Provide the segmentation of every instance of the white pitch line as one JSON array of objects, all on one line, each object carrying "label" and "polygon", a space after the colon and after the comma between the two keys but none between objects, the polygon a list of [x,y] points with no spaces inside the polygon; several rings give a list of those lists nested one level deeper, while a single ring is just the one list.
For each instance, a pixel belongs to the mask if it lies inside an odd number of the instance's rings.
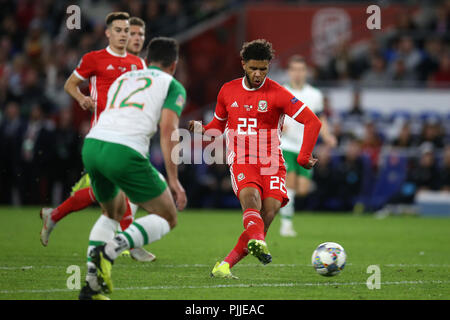
[{"label": "white pitch line", "polygon": [[[169,290],[192,289],[209,289],[232,288],[243,288],[266,287],[310,287],[333,286],[345,286],[366,285],[366,282],[326,282],[320,283],[272,283],[250,284],[228,284],[214,285],[192,286],[150,286],[138,287],[116,288],[113,290],[120,291],[145,290]],[[410,285],[433,284],[448,284],[450,281],[444,280],[428,280],[424,281],[420,280],[418,281],[393,281],[381,282],[381,285]],[[0,290],[0,294],[34,293],[45,293],[68,292],[77,292],[77,290],[65,289],[37,289],[35,290]]]},{"label": "white pitch line", "polygon": [[[67,266],[61,265],[53,265],[31,266],[15,266],[11,267],[7,266],[0,266],[0,270],[21,270],[44,269],[66,269],[69,264]],[[309,264],[270,264],[263,266],[260,264],[240,264],[238,268],[249,267],[277,268],[288,267],[313,267]],[[450,264],[380,264],[380,267],[421,267],[444,268],[450,268]],[[169,264],[161,265],[155,264],[155,267],[162,268],[202,268],[211,267],[213,264]],[[147,268],[152,266],[152,264],[144,263],[138,263],[130,265],[119,264],[115,265],[115,268]],[[367,266],[363,264],[357,264],[347,263],[346,266]]]}]

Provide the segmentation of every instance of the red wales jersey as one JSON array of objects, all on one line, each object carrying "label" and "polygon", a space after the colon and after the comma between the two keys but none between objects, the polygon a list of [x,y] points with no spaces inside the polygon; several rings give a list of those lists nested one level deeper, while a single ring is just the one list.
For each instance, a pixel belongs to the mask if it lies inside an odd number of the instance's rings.
[{"label": "red wales jersey", "polygon": [[286,89],[274,81],[266,77],[262,85],[256,89],[250,89],[245,84],[244,78],[237,79],[224,84],[219,92],[214,117],[222,123],[226,121],[227,163],[256,164],[262,166],[273,166],[275,161],[277,167],[285,165],[280,146],[281,132],[285,114],[295,119],[307,107],[304,103],[297,99]]},{"label": "red wales jersey", "polygon": [[95,107],[95,111],[92,116],[91,121],[91,126],[95,124],[99,116],[106,106],[107,98],[107,94],[110,86],[114,81],[116,79],[124,73],[133,70],[142,69],[146,67],[144,60],[134,55],[127,53],[120,55],[112,51],[109,46],[106,48],[101,50],[88,52],[83,56],[78,66],[74,71],[74,73],[80,80],[89,80],[90,94],[91,98],[96,102]]}]

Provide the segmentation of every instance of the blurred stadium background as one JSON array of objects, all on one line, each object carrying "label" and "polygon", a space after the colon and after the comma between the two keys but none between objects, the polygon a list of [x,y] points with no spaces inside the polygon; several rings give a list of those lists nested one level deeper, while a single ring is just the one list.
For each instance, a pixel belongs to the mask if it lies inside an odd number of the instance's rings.
[{"label": "blurred stadium background", "polygon": [[[146,21],[146,42],[159,35],[173,36],[181,42],[181,55],[176,76],[187,88],[188,102],[182,116],[181,127],[191,119],[211,120],[219,87],[225,82],[241,76],[239,52],[243,42],[264,37],[273,43],[276,53],[269,76],[282,83],[285,79],[286,60],[293,54],[305,55],[310,68],[310,83],[321,89],[325,97],[325,109],[339,142],[335,149],[324,148],[319,141],[316,151],[319,161],[314,173],[315,186],[301,210],[376,212],[415,212],[419,191],[428,190],[423,201],[442,204],[449,200],[450,186],[450,1],[322,1],[166,0],[115,0],[58,1],[54,0],[0,0],[0,205],[57,205],[65,199],[82,171],[80,152],[84,137],[89,129],[90,114],[83,111],[63,90],[64,83],[76,66],[84,53],[106,47],[104,18],[110,11],[125,11]],[[190,208],[233,208],[239,206],[231,187],[226,165],[187,164],[180,166],[180,178],[187,192]],[[81,7],[81,30],[68,30],[66,26],[66,7],[75,3]],[[366,7],[374,3],[381,7],[381,30],[368,30]],[[164,172],[159,139],[154,137],[150,151],[152,163]],[[424,206],[421,213],[442,213],[442,208]]]}]

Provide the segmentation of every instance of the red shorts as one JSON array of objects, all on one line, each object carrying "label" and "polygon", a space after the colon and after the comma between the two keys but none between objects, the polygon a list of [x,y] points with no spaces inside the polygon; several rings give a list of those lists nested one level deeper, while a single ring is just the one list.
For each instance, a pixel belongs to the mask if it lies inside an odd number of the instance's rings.
[{"label": "red shorts", "polygon": [[286,170],[283,164],[275,170],[268,171],[264,171],[264,169],[269,169],[253,164],[239,164],[235,163],[230,166],[231,181],[234,192],[238,198],[241,190],[246,187],[253,187],[259,190],[261,197],[261,201],[269,197],[275,198],[281,202],[281,207],[284,207],[289,201],[285,184],[286,174]]}]

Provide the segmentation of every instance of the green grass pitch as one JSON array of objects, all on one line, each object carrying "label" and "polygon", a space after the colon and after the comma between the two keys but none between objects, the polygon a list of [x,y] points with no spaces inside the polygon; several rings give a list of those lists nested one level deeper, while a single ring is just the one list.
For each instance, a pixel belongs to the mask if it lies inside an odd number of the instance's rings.
[{"label": "green grass pitch", "polygon": [[[261,266],[254,257],[248,256],[232,270],[239,280],[210,278],[210,272],[216,261],[222,260],[235,244],[242,229],[242,213],[238,211],[200,210],[189,210],[179,214],[179,225],[161,240],[145,247],[157,255],[157,261],[150,263],[138,263],[126,257],[118,257],[113,268],[114,292],[110,295],[110,299],[149,299],[156,300],[175,299],[267,300],[315,299],[450,299],[450,218],[391,217],[378,221],[371,216],[330,213],[303,213],[294,215],[294,223],[299,234],[298,238],[283,238],[279,236],[279,217],[276,218],[266,239],[273,256],[273,262],[266,266]],[[40,244],[39,237],[41,222],[38,216],[39,208],[0,208],[2,226],[0,234],[0,299],[78,299],[78,290],[68,289],[67,280],[70,275],[66,272],[69,265],[81,266],[81,282],[84,283],[85,269],[85,258],[89,232],[99,213],[99,209],[95,208],[72,214],[58,224],[50,237],[49,246],[45,248]],[[347,265],[340,275],[330,278],[319,276],[310,265],[312,252],[317,245],[326,241],[340,242],[348,254]],[[368,289],[366,282],[370,275],[367,271],[368,265],[379,265],[381,272],[381,289]],[[140,209],[138,216],[144,214]]]}]

